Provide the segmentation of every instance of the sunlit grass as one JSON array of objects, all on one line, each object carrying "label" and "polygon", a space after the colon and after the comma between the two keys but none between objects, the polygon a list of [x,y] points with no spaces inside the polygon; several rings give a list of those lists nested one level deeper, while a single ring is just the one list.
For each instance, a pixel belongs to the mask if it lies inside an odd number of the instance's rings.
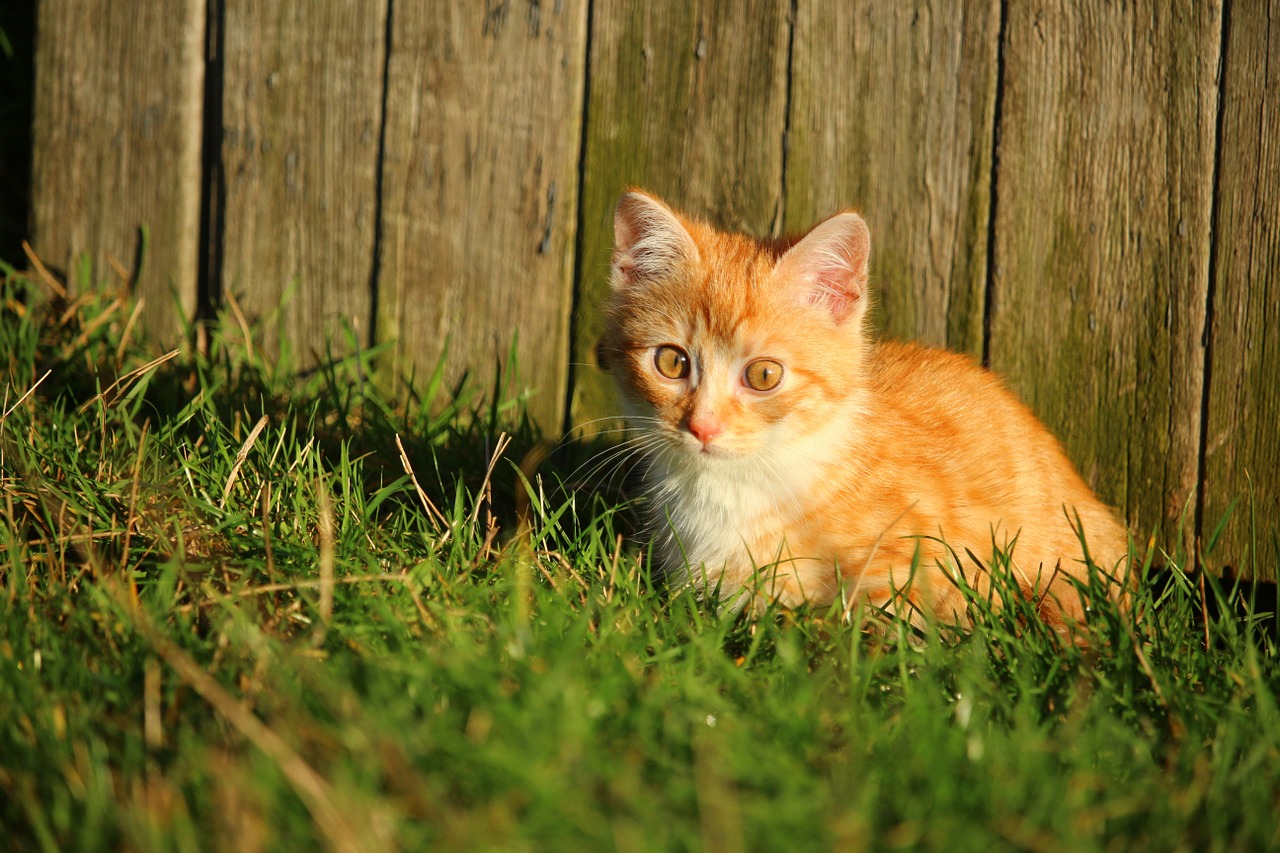
[{"label": "sunlit grass", "polygon": [[373,382],[379,356],[339,337],[326,364],[304,372],[286,353],[263,357],[251,322],[229,314],[209,329],[206,349],[166,355],[140,340],[130,303],[107,292],[60,299],[43,283],[8,274],[0,317],[0,501],[0,823],[7,848],[558,849],[1262,849],[1279,845],[1280,754],[1275,625],[1249,604],[1250,586],[1223,588],[1182,572],[1178,554],[1158,582],[1142,583],[1132,615],[1097,597],[1085,647],[1061,643],[1010,596],[996,609],[974,599],[972,632],[920,629],[864,611],[776,613],[755,622],[731,616],[651,578],[643,542],[629,538],[632,508],[555,473],[593,468],[558,454],[535,472],[543,447],[522,419],[519,397],[489,404],[434,377],[393,397]]}]

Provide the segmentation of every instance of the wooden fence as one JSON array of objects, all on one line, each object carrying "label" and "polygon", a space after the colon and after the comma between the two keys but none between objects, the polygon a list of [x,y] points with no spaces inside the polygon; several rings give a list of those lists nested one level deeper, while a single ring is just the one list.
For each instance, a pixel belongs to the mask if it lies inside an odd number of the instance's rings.
[{"label": "wooden fence", "polygon": [[145,266],[133,272],[153,332],[173,334],[173,297],[188,314],[228,293],[257,316],[284,304],[282,332],[296,350],[317,352],[344,322],[364,344],[395,340],[396,365],[429,369],[447,345],[449,377],[471,370],[488,377],[518,333],[518,361],[540,422],[552,432],[608,409],[607,384],[591,364],[608,264],[612,207],[624,186],[638,183],[719,224],[759,234],[798,230],[842,206],[860,207],[872,227],[876,320],[887,334],[967,351],[999,371],[1052,427],[1091,483],[1143,534],[1162,527],[1165,544],[1209,534],[1235,497],[1245,498],[1211,562],[1248,568],[1255,540],[1260,576],[1276,576],[1280,479],[1280,0],[1197,2],[1190,0],[934,0],[722,0],[643,2],[616,0],[399,0],[46,0],[38,5],[32,239],[45,260],[71,267],[77,257],[137,259],[140,225],[150,229]]}]

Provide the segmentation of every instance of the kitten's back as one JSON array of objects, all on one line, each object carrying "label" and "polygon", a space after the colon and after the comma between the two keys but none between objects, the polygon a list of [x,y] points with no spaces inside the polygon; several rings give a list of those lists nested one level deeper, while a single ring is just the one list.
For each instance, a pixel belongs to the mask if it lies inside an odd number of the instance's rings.
[{"label": "kitten's back", "polygon": [[[859,441],[852,450],[869,472],[850,499],[906,502],[914,494],[917,502],[900,525],[906,535],[942,535],[952,550],[969,549],[980,558],[991,557],[992,544],[1003,547],[1012,543],[1013,560],[1036,589],[1054,572],[1083,579],[1081,531],[1092,559],[1106,570],[1117,569],[1128,550],[1128,534],[1082,479],[1056,439],[997,376],[960,354],[908,344],[882,342],[869,348],[867,364],[867,415]],[[1066,612],[1079,617],[1078,598],[1063,579],[1052,588]],[[901,543],[903,560],[916,543]]]}]

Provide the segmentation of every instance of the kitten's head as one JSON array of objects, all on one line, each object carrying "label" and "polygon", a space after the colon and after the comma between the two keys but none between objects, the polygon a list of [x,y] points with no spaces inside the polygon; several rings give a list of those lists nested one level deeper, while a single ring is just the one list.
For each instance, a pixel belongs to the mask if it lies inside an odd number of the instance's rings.
[{"label": "kitten's head", "polygon": [[633,191],[623,196],[617,208],[611,275],[612,295],[599,355],[621,390],[630,416],[666,441],[703,459],[740,458],[819,433],[843,405],[859,382],[865,346],[863,324],[867,310],[868,230],[862,218],[851,212],[835,214],[792,243],[763,243],[682,217],[653,196]]}]

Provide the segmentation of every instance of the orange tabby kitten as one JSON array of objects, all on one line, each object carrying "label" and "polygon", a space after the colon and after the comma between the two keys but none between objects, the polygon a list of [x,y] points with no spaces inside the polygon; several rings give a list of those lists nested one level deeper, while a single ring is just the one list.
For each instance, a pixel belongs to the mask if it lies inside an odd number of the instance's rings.
[{"label": "orange tabby kitten", "polygon": [[639,431],[662,566],[675,579],[718,591],[730,606],[863,601],[962,622],[966,603],[955,581],[959,574],[983,591],[986,575],[973,558],[989,565],[994,547],[1011,548],[1013,573],[1046,622],[1057,626],[1082,616],[1081,598],[1065,576],[1088,577],[1079,537],[1066,513],[1078,514],[1094,563],[1113,572],[1128,555],[1127,531],[1086,486],[1049,432],[993,375],[959,354],[873,340],[867,335],[869,232],[863,219],[851,211],[834,215],[791,244],[762,243],[679,215],[649,194],[629,191],[617,206],[607,326],[599,353],[620,386],[629,423]]}]

